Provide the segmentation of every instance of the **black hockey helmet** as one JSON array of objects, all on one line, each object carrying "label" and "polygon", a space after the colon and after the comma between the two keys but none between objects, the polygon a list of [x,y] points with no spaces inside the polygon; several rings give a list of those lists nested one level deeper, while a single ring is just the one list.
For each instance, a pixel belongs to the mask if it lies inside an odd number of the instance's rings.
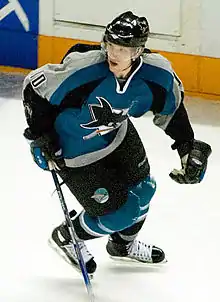
[{"label": "black hockey helmet", "polygon": [[144,17],[139,17],[135,15],[130,11],[127,11],[115,18],[112,22],[107,25],[103,39],[104,42],[109,42],[120,45],[130,47],[144,47],[149,35],[149,25],[147,19]]}]

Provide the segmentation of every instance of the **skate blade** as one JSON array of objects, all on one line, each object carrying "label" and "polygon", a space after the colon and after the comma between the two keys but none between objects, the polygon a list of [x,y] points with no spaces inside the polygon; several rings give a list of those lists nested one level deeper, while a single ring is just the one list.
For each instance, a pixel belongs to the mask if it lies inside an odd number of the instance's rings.
[{"label": "skate blade", "polygon": [[168,261],[169,260],[165,259],[162,261],[158,263],[146,262],[134,259],[134,258],[123,257],[113,256],[108,256],[115,262],[117,262],[123,264],[134,264],[134,263],[139,266],[140,264],[143,268],[143,264],[144,265],[152,267],[159,267],[159,266],[167,263]]},{"label": "skate blade", "polygon": [[[62,249],[58,247],[58,246],[51,237],[50,239],[49,237],[48,241],[48,245],[53,249],[51,250],[55,251],[57,255],[58,255],[67,263],[76,271],[81,275],[82,275],[81,269],[79,268],[77,264],[75,266],[74,264],[63,251]],[[89,279],[92,280],[94,276],[93,274],[89,274],[88,272]]]}]

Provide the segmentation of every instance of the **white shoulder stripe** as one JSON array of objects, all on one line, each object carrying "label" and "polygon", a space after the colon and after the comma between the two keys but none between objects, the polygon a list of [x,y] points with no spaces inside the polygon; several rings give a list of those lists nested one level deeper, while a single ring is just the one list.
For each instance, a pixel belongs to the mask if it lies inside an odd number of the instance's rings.
[{"label": "white shoulder stripe", "polygon": [[143,62],[146,64],[152,65],[153,66],[158,67],[167,71],[171,73],[173,73],[173,70],[171,64],[166,58],[161,55],[157,53],[152,53],[148,54],[144,54],[143,57]]},{"label": "white shoulder stripe", "polygon": [[38,74],[44,75],[45,79],[43,82],[41,77],[40,82],[36,83],[39,85],[32,86],[36,93],[42,97],[49,100],[58,87],[71,75],[79,70],[90,66],[96,64],[103,62],[105,59],[105,54],[100,50],[92,50],[85,53],[73,52],[71,53],[64,59],[63,64],[47,64],[31,72],[24,80],[23,89],[30,83],[32,83],[33,78]]}]

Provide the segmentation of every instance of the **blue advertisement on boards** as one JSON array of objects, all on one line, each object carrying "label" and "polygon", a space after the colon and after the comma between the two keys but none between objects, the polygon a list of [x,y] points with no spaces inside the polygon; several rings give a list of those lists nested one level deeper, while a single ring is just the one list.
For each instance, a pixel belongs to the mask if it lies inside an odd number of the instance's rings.
[{"label": "blue advertisement on boards", "polygon": [[8,66],[12,66],[33,69],[37,67],[38,42],[39,20],[39,0],[1,0],[0,5],[0,65]]}]

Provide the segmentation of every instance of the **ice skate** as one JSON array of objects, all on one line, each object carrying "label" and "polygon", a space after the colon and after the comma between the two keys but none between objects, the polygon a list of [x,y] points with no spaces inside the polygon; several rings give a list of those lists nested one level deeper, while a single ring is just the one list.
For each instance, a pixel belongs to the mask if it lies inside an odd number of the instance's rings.
[{"label": "ice skate", "polygon": [[[81,272],[73,245],[72,245],[69,232],[65,224],[61,224],[60,226],[56,227],[53,231],[50,239],[49,240],[49,245],[67,262],[76,269],[76,270]],[[85,241],[78,241],[82,256],[86,266],[87,271],[90,276],[95,272],[96,268],[96,261],[95,263],[94,258],[92,255],[88,250],[84,242]]]},{"label": "ice skate", "polygon": [[122,244],[116,243],[110,238],[106,246],[106,249],[111,258],[115,260],[137,261],[138,262],[153,264],[158,264],[168,262],[165,258],[165,254],[162,249],[159,248],[153,245],[148,245],[143,242],[136,240],[135,240],[128,244]]}]

